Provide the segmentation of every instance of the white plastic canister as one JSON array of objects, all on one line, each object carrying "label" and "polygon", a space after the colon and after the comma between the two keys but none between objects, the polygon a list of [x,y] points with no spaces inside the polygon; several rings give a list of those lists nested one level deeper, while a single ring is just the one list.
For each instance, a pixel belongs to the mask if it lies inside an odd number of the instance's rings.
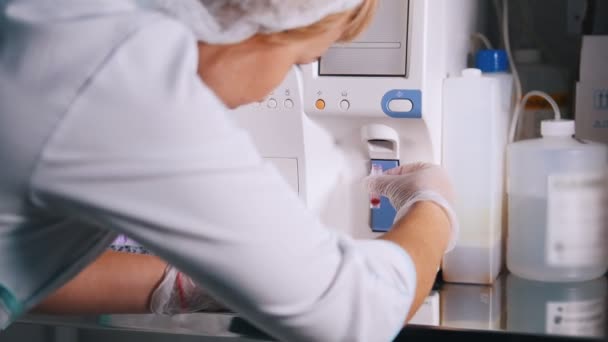
[{"label": "white plastic canister", "polygon": [[509,212],[507,266],[512,273],[523,278],[542,281],[584,281],[602,276],[608,268],[608,149],[605,145],[574,139],[575,126],[572,120],[548,120],[541,123],[542,138],[521,141],[508,145],[508,192]]},{"label": "white plastic canister", "polygon": [[507,139],[512,84],[508,74],[487,76],[478,69],[465,69],[461,76],[451,77],[444,82],[443,107],[444,118],[443,127],[443,165],[453,181],[457,200],[454,206],[460,225],[460,236],[455,248],[444,256],[442,267],[445,282],[484,284],[492,284],[502,269],[503,261],[503,208],[505,188],[505,151]]}]

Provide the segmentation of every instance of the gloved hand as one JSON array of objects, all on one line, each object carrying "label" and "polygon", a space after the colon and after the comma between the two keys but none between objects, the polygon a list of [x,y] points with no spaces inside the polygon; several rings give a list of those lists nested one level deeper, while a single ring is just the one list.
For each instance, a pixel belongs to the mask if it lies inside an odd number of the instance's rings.
[{"label": "gloved hand", "polygon": [[228,309],[209,295],[203,288],[198,285],[189,277],[169,264],[166,269],[162,280],[153,293],[150,302],[150,311],[157,314],[170,315],[203,311],[208,312],[212,312],[227,311]]},{"label": "gloved hand", "polygon": [[447,251],[452,250],[456,243],[459,230],[458,220],[452,206],[454,199],[454,192],[448,176],[445,170],[437,165],[421,163],[414,163],[387,170],[383,175],[377,176],[370,176],[367,181],[369,193],[377,193],[388,198],[397,211],[395,222],[405,216],[415,203],[421,201],[430,201],[435,203],[441,207],[446,213],[450,221],[452,233]]}]

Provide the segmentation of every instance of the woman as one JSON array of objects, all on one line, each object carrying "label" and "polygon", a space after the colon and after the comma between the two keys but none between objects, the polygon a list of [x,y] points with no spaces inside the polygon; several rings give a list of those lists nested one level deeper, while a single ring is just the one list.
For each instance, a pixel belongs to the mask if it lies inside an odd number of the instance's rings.
[{"label": "woman", "polygon": [[[423,301],[431,287],[443,253],[454,243],[457,229],[450,204],[452,191],[443,170],[431,165],[407,165],[369,182],[372,189],[389,197],[399,212],[393,229],[378,240],[356,241],[323,226],[303,205],[273,168],[265,164],[246,135],[231,122],[224,110],[261,99],[278,85],[293,65],[313,61],[334,42],[350,40],[365,27],[373,12],[376,0],[296,0],[288,1],[170,0],[138,3],[126,0],[4,0],[2,6],[0,49],[0,159],[4,168],[0,175],[0,328],[37,305],[99,257],[118,233],[127,234],[190,276],[223,303],[280,340],[295,341],[379,341],[392,339]],[[185,276],[155,257],[106,254],[42,305],[46,312],[148,312],[181,312],[202,308],[198,295],[207,293],[195,286],[184,290]]]}]

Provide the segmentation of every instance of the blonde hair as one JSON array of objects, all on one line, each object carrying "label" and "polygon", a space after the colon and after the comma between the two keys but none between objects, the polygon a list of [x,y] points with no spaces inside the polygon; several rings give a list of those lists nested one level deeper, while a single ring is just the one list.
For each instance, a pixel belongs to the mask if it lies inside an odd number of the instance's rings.
[{"label": "blonde hair", "polygon": [[343,20],[345,15],[348,16],[344,30],[338,41],[339,42],[346,42],[354,40],[357,36],[367,28],[373,19],[378,4],[378,0],[364,0],[362,4],[350,11],[330,15],[311,25],[304,27],[288,30],[281,32],[272,34],[264,35],[264,40],[273,43],[287,43],[296,40],[302,40],[324,33],[333,27],[339,22]]}]

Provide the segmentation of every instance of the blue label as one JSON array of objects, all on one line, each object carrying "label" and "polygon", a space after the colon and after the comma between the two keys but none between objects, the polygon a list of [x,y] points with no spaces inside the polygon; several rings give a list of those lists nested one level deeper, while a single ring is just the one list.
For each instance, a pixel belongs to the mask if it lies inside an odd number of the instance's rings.
[{"label": "blue label", "polygon": [[[386,232],[390,230],[393,224],[396,214],[396,210],[391,204],[388,198],[382,196],[381,199],[380,208],[371,208],[371,220],[370,224],[373,232]],[[371,162],[372,166],[377,165],[381,167],[383,171],[385,171],[399,166],[399,160],[372,160]]]}]

